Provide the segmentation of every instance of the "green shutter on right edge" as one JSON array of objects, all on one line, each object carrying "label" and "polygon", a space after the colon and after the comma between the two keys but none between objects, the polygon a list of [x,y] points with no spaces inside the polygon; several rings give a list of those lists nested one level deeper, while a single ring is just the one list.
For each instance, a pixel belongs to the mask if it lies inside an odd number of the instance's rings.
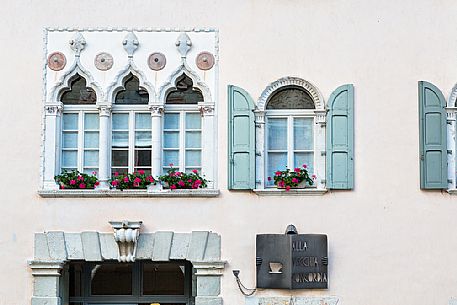
[{"label": "green shutter on right edge", "polygon": [[446,123],[446,114],[445,110],[446,104],[444,97],[441,91],[432,84],[424,81],[419,81],[419,108],[420,152],[420,185],[421,189],[443,189],[447,188],[447,146]]},{"label": "green shutter on right edge", "polygon": [[228,85],[228,102],[229,124],[228,129],[229,133],[228,180],[228,188],[235,190],[249,190],[255,188],[255,131],[254,102],[248,93],[239,87]]},{"label": "green shutter on right edge", "polygon": [[354,124],[353,120],[354,96],[354,91],[352,83],[338,87],[332,94],[329,99],[328,106],[329,111],[327,115],[326,155],[327,181],[327,188],[332,189],[353,189],[354,185],[354,132],[353,128]]}]

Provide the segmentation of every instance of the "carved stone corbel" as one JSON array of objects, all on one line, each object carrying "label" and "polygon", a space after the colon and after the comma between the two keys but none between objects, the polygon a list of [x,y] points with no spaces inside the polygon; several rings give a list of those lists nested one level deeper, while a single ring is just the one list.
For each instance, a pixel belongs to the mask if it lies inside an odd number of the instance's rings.
[{"label": "carved stone corbel", "polygon": [[58,104],[49,104],[45,105],[45,109],[46,115],[57,115],[61,114],[61,113],[63,109],[63,105],[60,103]]},{"label": "carved stone corbel", "polygon": [[255,119],[255,125],[257,128],[261,128],[265,123],[265,111],[260,110],[256,110],[254,111]]},{"label": "carved stone corbel", "polygon": [[100,105],[99,107],[98,105],[99,114],[100,116],[104,116],[109,117],[111,114],[111,106],[107,105]]},{"label": "carved stone corbel", "polygon": [[199,110],[201,114],[201,116],[203,116],[214,115],[214,105],[201,105],[199,106]]},{"label": "carved stone corbel", "polygon": [[109,221],[114,230],[114,237],[119,249],[118,262],[135,262],[136,256],[137,244],[140,232],[140,228],[142,224],[142,221],[129,221],[126,220],[122,221]]},{"label": "carved stone corbel", "polygon": [[160,116],[162,115],[164,111],[164,107],[161,105],[149,105],[149,108],[151,112],[151,116]]},{"label": "carved stone corbel", "polygon": [[316,118],[316,123],[320,125],[322,127],[326,126],[326,117],[327,111],[325,110],[315,110]]}]

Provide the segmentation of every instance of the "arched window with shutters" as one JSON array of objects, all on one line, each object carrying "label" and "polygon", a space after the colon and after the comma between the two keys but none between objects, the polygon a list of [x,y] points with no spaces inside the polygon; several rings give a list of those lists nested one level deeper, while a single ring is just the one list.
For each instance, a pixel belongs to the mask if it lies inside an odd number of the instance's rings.
[{"label": "arched window with shutters", "polygon": [[98,171],[99,163],[99,117],[96,105],[97,96],[94,90],[86,86],[86,78],[76,73],[69,81],[69,87],[62,90],[60,94],[60,101],[63,106],[63,110],[61,126],[61,148],[60,171],[69,171],[76,170],[90,174]]}]

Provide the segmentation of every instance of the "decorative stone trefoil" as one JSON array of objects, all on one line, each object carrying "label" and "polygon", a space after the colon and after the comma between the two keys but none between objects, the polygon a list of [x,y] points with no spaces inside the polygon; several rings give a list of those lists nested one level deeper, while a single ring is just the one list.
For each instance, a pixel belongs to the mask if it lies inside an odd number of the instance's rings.
[{"label": "decorative stone trefoil", "polygon": [[86,43],[86,41],[83,35],[79,32],[77,32],[69,42],[70,46],[71,49],[75,52],[75,56],[79,57],[81,52],[85,47]]},{"label": "decorative stone trefoil", "polygon": [[192,43],[190,37],[184,32],[182,32],[179,36],[176,42],[176,46],[181,56],[181,58],[185,59],[188,53],[192,46]]},{"label": "decorative stone trefoil", "polygon": [[122,221],[109,221],[114,230],[114,238],[119,247],[118,262],[135,262],[136,256],[137,244],[140,232],[140,228],[142,224],[142,221],[131,221],[126,220]]},{"label": "decorative stone trefoil", "polygon": [[139,45],[139,41],[137,37],[133,32],[129,32],[124,39],[122,43],[124,48],[127,53],[129,58],[133,58],[133,53],[138,49]]}]

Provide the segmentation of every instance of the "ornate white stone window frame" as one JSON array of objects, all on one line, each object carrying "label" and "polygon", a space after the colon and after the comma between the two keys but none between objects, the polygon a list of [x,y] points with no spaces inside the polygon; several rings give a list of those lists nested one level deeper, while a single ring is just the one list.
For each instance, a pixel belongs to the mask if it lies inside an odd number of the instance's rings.
[{"label": "ornate white stone window frame", "polygon": [[[320,195],[326,192],[325,148],[326,122],[326,112],[325,103],[322,95],[317,88],[311,83],[303,79],[296,77],[285,77],[273,82],[265,88],[257,102],[255,112],[256,138],[256,189],[253,191],[260,195]],[[316,182],[316,188],[297,189],[291,190],[286,193],[282,190],[274,188],[265,188],[265,153],[266,149],[265,144],[265,114],[267,104],[271,96],[278,91],[288,87],[299,87],[309,93],[315,105],[314,116],[314,173],[317,177]]]},{"label": "ornate white stone window frame", "polygon": [[[113,233],[87,232],[77,233],[57,232],[35,233],[34,258],[28,262],[33,274],[34,286],[31,305],[59,305],[68,303],[68,286],[69,280],[67,267],[69,262],[74,261],[99,262],[118,260],[119,256],[119,249]],[[189,233],[161,232],[139,234],[135,260],[161,261],[186,260],[191,262],[194,270],[193,277],[193,295],[195,299],[195,305],[222,305],[221,286],[220,280],[223,274],[226,262],[221,260],[221,239],[219,234],[206,231],[196,231]]]},{"label": "ornate white stone window frame", "polygon": [[457,176],[456,157],[457,159],[456,146],[456,130],[457,126],[456,122],[457,110],[457,83],[453,88],[449,99],[447,102],[446,110],[447,120],[447,143],[448,183],[448,192],[451,194],[457,194],[457,185],[456,180]]},{"label": "ornate white stone window frame", "polygon": [[[219,195],[216,178],[217,174],[216,162],[217,158],[217,122],[215,102],[218,94],[216,85],[212,96],[209,86],[187,64],[187,54],[192,44],[186,32],[216,32],[215,59],[216,83],[218,79],[218,37],[217,30],[209,28],[205,29],[163,29],[141,28],[128,29],[124,28],[99,28],[77,29],[47,28],[44,32],[44,72],[43,76],[44,86],[43,92],[44,110],[42,143],[41,186],[38,192],[40,196],[49,198],[70,197],[214,197]],[[176,79],[184,73],[192,79],[194,86],[202,92],[205,101],[197,105],[202,117],[202,161],[202,171],[209,181],[208,188],[203,189],[154,192],[143,190],[128,190],[120,191],[110,190],[108,181],[111,176],[111,164],[110,160],[111,152],[111,115],[113,110],[126,108],[126,105],[115,105],[114,100],[117,92],[122,89],[124,77],[131,73],[139,79],[140,87],[149,93],[149,102],[146,108],[151,112],[152,128],[152,174],[156,177],[162,173],[162,121],[166,97],[168,93],[175,85]],[[99,168],[98,177],[101,184],[94,190],[60,190],[54,179],[60,168],[60,153],[61,121],[63,105],[60,101],[60,96],[64,90],[68,89],[71,78],[77,73],[86,79],[87,85],[95,91],[97,96],[96,106],[99,111]],[[85,40],[79,31],[130,31],[124,40],[128,42],[124,47],[128,56],[128,64],[120,69],[113,81],[104,89],[95,82],[90,72],[82,66],[79,57],[85,46]],[[138,43],[137,39],[133,32],[150,32],[148,31],[169,32],[180,32],[176,45],[181,55],[181,63],[171,74],[163,85],[159,88],[155,88],[140,69],[136,65],[133,58],[133,54],[138,46],[133,43]],[[65,74],[48,93],[46,87],[47,57],[47,31],[62,31],[75,32],[75,40],[82,40],[83,44],[79,44],[80,48],[75,50],[75,61]],[[178,43],[184,39],[190,45]]]}]

